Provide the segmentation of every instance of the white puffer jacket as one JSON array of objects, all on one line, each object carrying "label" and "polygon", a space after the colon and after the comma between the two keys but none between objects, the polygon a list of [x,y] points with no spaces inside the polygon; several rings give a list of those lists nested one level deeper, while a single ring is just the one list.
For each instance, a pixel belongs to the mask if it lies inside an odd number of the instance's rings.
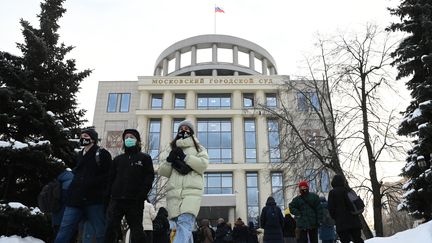
[{"label": "white puffer jacket", "polygon": [[[177,147],[181,148],[186,155],[185,162],[194,170],[185,175],[181,174],[171,167],[171,163],[167,162],[166,158],[169,152],[161,157],[162,159],[158,172],[160,175],[168,178],[168,182],[166,188],[167,192],[166,196],[167,204],[167,210],[170,218],[174,218],[180,215],[180,214],[189,213],[197,216],[200,208],[204,184],[204,173],[209,163],[207,151],[204,147],[200,145],[200,151],[196,150],[191,136],[185,139],[180,139],[176,141]],[[194,137],[196,142],[198,143],[197,137]]]},{"label": "white puffer jacket", "polygon": [[143,220],[143,224],[144,230],[153,230],[153,223],[152,223],[156,216],[156,212],[154,206],[146,200],[147,201],[144,201]]}]

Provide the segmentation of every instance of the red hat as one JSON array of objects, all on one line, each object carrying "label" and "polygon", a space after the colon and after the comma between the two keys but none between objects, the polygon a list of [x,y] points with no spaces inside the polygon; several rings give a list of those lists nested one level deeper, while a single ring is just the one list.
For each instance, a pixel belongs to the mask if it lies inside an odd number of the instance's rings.
[{"label": "red hat", "polygon": [[305,187],[309,188],[308,182],[306,181],[301,181],[300,183],[299,181],[298,187]]}]

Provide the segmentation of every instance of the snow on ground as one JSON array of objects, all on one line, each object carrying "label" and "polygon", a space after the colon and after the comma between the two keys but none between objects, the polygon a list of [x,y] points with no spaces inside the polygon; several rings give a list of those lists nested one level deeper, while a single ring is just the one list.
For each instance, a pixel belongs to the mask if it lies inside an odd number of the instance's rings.
[{"label": "snow on ground", "polygon": [[3,236],[0,236],[0,243],[43,243],[45,242],[36,238],[32,237],[29,236],[24,238],[14,235],[14,236],[7,237]]},{"label": "snow on ground", "polygon": [[408,242],[417,243],[432,243],[432,221],[429,222],[421,225],[413,229],[400,232],[395,234],[395,235],[388,237],[378,237],[365,241],[365,243],[410,243]]}]

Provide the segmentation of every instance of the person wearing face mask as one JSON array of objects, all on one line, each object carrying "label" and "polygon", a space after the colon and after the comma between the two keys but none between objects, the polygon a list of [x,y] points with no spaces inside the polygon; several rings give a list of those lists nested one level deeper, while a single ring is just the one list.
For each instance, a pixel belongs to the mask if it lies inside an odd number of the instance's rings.
[{"label": "person wearing face mask", "polygon": [[187,120],[183,120],[179,125],[176,138],[170,144],[171,151],[166,159],[161,162],[158,173],[162,176],[167,177],[168,181],[166,189],[167,195],[167,209],[169,217],[176,223],[176,233],[173,243],[188,243],[193,242],[192,232],[196,217],[199,211],[203,192],[204,181],[203,179],[204,173],[208,165],[208,155],[205,148],[201,145],[195,136],[193,124]]},{"label": "person wearing face mask", "polygon": [[107,227],[105,237],[105,243],[113,243],[117,238],[117,232],[121,225],[121,221],[124,216],[130,228],[132,242],[137,243],[142,243],[147,242],[146,235],[142,226],[144,203],[151,189],[154,178],[154,170],[152,160],[148,154],[141,152],[141,140],[139,132],[134,129],[127,129],[122,133],[124,153],[121,154],[114,158],[109,181],[110,185],[109,189],[110,201],[108,208],[107,219]]},{"label": "person wearing face mask", "polygon": [[103,242],[105,230],[105,201],[110,167],[112,162],[110,153],[106,150],[101,148],[97,145],[98,139],[98,133],[93,129],[86,129],[81,132],[80,139],[80,143],[83,149],[78,153],[76,167],[72,170],[74,177],[69,186],[65,204],[66,205],[59,231],[54,242],[59,243],[70,242],[74,236],[80,221],[85,220],[92,226],[94,235],[98,243]]},{"label": "person wearing face mask", "polygon": [[319,197],[318,195],[309,191],[309,186],[307,181],[301,181],[298,185],[300,194],[293,199],[289,205],[290,211],[295,217],[297,227],[300,231],[300,236],[297,243],[318,243],[318,227],[322,224],[323,212]]}]

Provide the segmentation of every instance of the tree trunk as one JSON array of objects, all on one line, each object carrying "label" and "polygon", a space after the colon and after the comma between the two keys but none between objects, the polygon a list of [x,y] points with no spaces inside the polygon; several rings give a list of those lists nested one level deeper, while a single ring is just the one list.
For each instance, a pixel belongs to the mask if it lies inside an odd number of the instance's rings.
[{"label": "tree trunk", "polygon": [[369,128],[368,113],[368,109],[366,89],[366,76],[362,74],[361,79],[362,84],[361,93],[361,106],[363,123],[363,127],[364,141],[367,153],[369,168],[369,172],[371,183],[373,199],[374,228],[376,236],[383,237],[382,209],[380,183],[378,182],[376,168],[376,163],[370,138]]}]

